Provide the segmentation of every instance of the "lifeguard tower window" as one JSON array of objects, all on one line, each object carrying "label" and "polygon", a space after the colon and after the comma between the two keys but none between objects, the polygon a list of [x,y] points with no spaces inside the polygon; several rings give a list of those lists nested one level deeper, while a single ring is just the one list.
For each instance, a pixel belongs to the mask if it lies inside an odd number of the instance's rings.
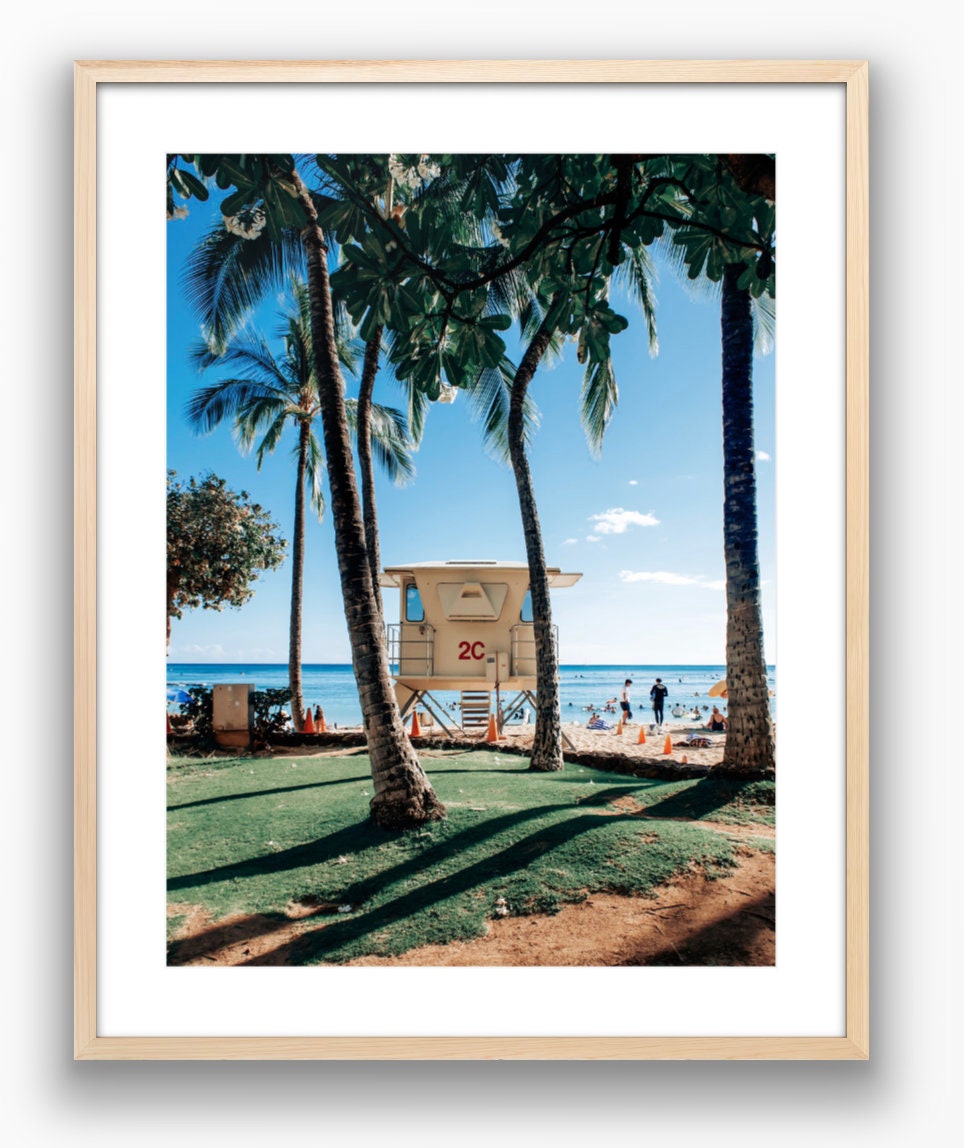
[{"label": "lifeguard tower window", "polygon": [[524,623],[529,623],[533,622],[533,614],[531,596],[531,592],[527,590],[521,609],[520,616],[520,621]]},{"label": "lifeguard tower window", "polygon": [[423,603],[417,586],[413,583],[409,583],[406,588],[405,595],[405,616],[407,621],[412,622],[423,622],[425,617]]}]

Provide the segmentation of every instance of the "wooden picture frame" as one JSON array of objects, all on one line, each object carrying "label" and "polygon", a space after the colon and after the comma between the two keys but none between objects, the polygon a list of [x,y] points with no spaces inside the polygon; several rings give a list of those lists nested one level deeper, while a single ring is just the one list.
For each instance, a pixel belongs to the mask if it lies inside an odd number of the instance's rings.
[{"label": "wooden picture frame", "polygon": [[[82,61],[75,64],[75,639],[74,651],[75,911],[75,1058],[87,1060],[144,1059],[398,1059],[639,1060],[726,1059],[865,1059],[869,1054],[868,978],[869,752],[868,669],[869,611],[868,473],[869,385],[868,64],[864,61],[432,61],[255,61]],[[97,1022],[97,613],[96,606],[97,482],[96,398],[97,376],[97,97],[99,85],[158,84],[269,84],[687,84],[843,85],[846,92],[846,867],[845,1035],[767,1036],[109,1036],[99,1034]]]}]

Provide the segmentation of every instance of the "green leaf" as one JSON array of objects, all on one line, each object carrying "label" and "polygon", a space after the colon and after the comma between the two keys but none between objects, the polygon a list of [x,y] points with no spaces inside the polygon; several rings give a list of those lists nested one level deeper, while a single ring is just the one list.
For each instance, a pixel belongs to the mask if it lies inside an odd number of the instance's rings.
[{"label": "green leaf", "polygon": [[208,190],[202,182],[189,172],[178,168],[178,173],[181,179],[188,189],[190,194],[200,201],[205,201],[209,198],[209,194]]},{"label": "green leaf", "polygon": [[249,202],[249,193],[247,187],[233,193],[222,201],[220,206],[221,214],[226,217],[231,217],[237,215]]},{"label": "green leaf", "polygon": [[495,315],[483,317],[480,321],[481,326],[485,327],[491,330],[507,330],[511,328],[512,324],[511,316],[504,314]]}]

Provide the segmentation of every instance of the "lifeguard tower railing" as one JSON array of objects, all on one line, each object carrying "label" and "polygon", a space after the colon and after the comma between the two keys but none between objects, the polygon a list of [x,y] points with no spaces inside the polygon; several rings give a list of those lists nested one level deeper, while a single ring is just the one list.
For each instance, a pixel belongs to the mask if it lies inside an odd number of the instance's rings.
[{"label": "lifeguard tower railing", "polygon": [[[434,677],[434,652],[435,628],[427,623],[420,623],[418,635],[403,639],[401,623],[392,623],[387,626],[388,649],[393,676]],[[532,623],[520,623],[510,628],[510,678],[536,677],[536,653],[534,631]],[[552,625],[552,636],[557,660],[559,655],[559,635],[558,626]]]},{"label": "lifeguard tower railing", "polygon": [[392,675],[397,676],[402,672],[413,677],[429,677],[433,675],[435,629],[429,623],[420,623],[418,636],[403,640],[401,623],[387,625],[388,649]]}]

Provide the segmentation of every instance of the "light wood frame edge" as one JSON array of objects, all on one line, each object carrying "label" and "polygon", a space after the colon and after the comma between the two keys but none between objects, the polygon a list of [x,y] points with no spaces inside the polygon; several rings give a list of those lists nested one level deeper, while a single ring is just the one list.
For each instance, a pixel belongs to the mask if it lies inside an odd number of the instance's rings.
[{"label": "light wood frame edge", "polygon": [[[399,1060],[866,1059],[869,1054],[869,322],[868,63],[864,61],[441,61],[77,61],[74,72],[75,184],[74,341],[75,391],[74,788],[74,920],[75,1058],[84,1060],[165,1059],[273,1060],[278,1059]],[[838,1037],[98,1037],[96,1028],[96,85],[117,82],[425,82],[842,83],[846,85],[847,374],[846,421],[847,530],[846,939],[846,1036]]]}]

